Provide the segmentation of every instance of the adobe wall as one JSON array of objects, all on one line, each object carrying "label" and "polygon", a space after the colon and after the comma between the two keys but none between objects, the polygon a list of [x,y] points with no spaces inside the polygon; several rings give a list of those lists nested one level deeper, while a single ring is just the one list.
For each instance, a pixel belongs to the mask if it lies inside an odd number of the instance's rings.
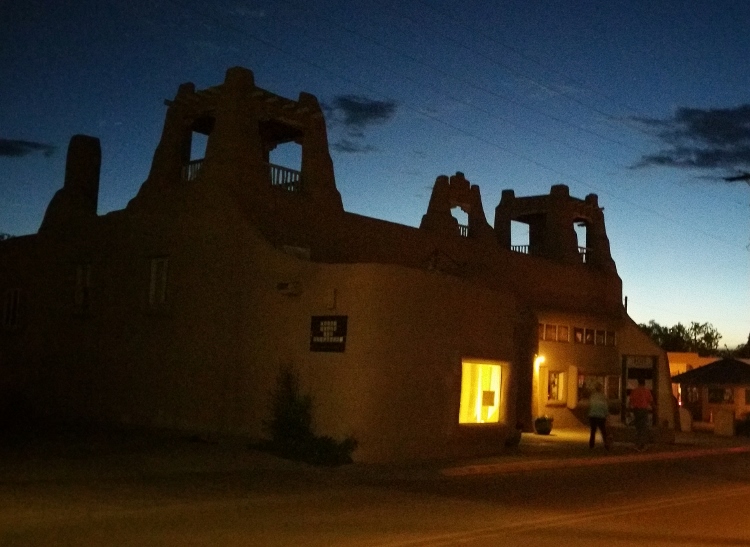
[{"label": "adobe wall", "polygon": [[[181,429],[263,435],[262,422],[268,418],[268,398],[281,368],[291,364],[299,371],[302,384],[315,398],[315,418],[319,433],[338,437],[353,433],[361,443],[356,458],[371,461],[446,455],[473,447],[459,443],[458,412],[461,357],[472,357],[506,362],[503,381],[505,423],[515,425],[514,393],[514,299],[439,272],[376,264],[322,264],[296,258],[270,246],[247,220],[240,206],[216,187],[195,185],[180,201],[164,203],[158,213],[123,211],[100,218],[97,225],[33,238],[37,251],[23,270],[31,273],[26,290],[34,299],[18,357],[23,368],[32,372],[29,394],[38,408],[56,416]],[[310,319],[312,315],[348,315],[349,329],[346,352],[339,354],[310,352]],[[151,257],[169,256],[167,305],[153,310],[147,305]],[[92,313],[77,317],[72,311],[75,264],[88,261],[92,267]],[[277,286],[290,281],[301,287],[298,295],[283,294]],[[496,451],[509,427],[499,427],[493,433]]]}]

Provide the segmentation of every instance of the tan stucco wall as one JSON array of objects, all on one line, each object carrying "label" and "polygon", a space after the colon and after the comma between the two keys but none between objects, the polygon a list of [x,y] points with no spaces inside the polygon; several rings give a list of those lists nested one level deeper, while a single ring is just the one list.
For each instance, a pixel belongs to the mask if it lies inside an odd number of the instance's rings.
[{"label": "tan stucco wall", "polygon": [[[0,331],[0,368],[5,384],[23,392],[39,411],[56,416],[261,436],[268,413],[268,400],[280,369],[292,365],[315,402],[314,415],[318,433],[337,437],[352,434],[361,442],[355,458],[372,461],[448,456],[500,450],[505,435],[519,422],[528,429],[533,414],[533,355],[547,351],[553,364],[573,363],[587,371],[613,371],[624,354],[658,355],[660,421],[669,379],[666,359],[622,312],[620,279],[614,268],[519,254],[496,244],[485,229],[479,238],[440,234],[344,212],[334,178],[322,114],[315,98],[302,93],[297,103],[255,88],[252,72],[234,67],[222,86],[196,96],[193,84],[184,84],[170,105],[149,177],[126,209],[95,218],[90,207],[73,218],[53,214],[39,235],[0,242],[0,289],[21,288],[24,294],[22,326],[13,331]],[[467,358],[503,363],[501,423],[494,426],[458,427],[461,361]],[[259,126],[281,104],[297,121],[288,128],[304,132],[300,192],[272,188],[264,159],[272,142],[263,142]],[[553,347],[536,341],[536,322],[542,318],[617,330],[618,347]],[[347,315],[349,328],[345,353],[310,352],[310,320],[313,315]],[[200,173],[188,182],[179,173],[189,154],[189,137],[198,120],[213,116],[214,123]],[[151,259],[168,256],[167,301],[153,309],[148,305]],[[76,315],[73,305],[76,265],[91,264],[91,310]],[[298,247],[308,260],[283,251],[285,247]],[[291,295],[279,290],[279,283],[299,287]],[[481,202],[474,202],[474,221]]]}]

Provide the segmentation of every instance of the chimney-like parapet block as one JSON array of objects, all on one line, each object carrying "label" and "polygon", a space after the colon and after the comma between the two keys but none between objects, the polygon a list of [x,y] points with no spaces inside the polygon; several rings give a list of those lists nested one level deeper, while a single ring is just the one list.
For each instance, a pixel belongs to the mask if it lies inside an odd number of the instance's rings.
[{"label": "chimney-like parapet block", "polygon": [[299,108],[308,110],[307,123],[304,132],[301,155],[301,168],[302,190],[316,205],[316,209],[327,214],[333,212],[343,212],[343,202],[339,192],[336,187],[333,163],[330,154],[325,119],[318,101],[314,95],[304,92],[300,92],[298,99]]},{"label": "chimney-like parapet block", "polygon": [[64,186],[56,192],[48,206],[39,230],[41,232],[68,226],[95,218],[97,214],[101,161],[101,149],[99,139],[91,136],[83,135],[75,135],[70,139],[67,153]]},{"label": "chimney-like parapet block", "polygon": [[469,238],[486,243],[495,244],[495,239],[494,231],[487,221],[483,208],[480,189],[478,185],[471,185],[469,192],[468,229]]},{"label": "chimney-like parapet block", "polygon": [[456,235],[459,233],[458,222],[451,214],[450,191],[450,181],[448,176],[441,175],[436,178],[426,213],[422,218],[420,225],[420,229],[447,235]]}]

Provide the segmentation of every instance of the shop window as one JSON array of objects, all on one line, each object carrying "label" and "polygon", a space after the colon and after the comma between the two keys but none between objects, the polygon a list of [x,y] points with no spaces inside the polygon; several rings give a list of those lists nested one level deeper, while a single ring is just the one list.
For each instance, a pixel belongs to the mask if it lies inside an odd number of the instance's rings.
[{"label": "shop window", "polygon": [[578,399],[588,399],[594,391],[597,384],[601,384],[605,395],[608,400],[620,400],[620,375],[605,375],[579,374],[578,379]]},{"label": "shop window", "polygon": [[590,399],[590,394],[594,392],[597,384],[601,384],[604,389],[606,382],[606,376],[602,375],[583,374],[579,374],[578,379],[578,400]]},{"label": "shop window", "polygon": [[548,392],[547,396],[548,402],[565,402],[566,398],[566,390],[565,379],[566,375],[564,372],[554,371],[549,371],[548,380]]},{"label": "shop window", "polygon": [[569,342],[570,330],[567,325],[560,325],[539,323],[538,328],[538,335],[540,340],[550,341]]},{"label": "shop window", "polygon": [[621,383],[619,375],[611,375],[607,376],[606,375],[605,392],[606,395],[609,400],[620,400],[620,385]]},{"label": "shop window", "polygon": [[459,423],[464,424],[491,423],[498,423],[500,418],[501,366],[497,364],[463,361],[462,369],[461,392],[459,414]]},{"label": "shop window", "polygon": [[730,404],[734,402],[733,391],[731,388],[717,387],[708,387],[708,402],[716,404]]}]

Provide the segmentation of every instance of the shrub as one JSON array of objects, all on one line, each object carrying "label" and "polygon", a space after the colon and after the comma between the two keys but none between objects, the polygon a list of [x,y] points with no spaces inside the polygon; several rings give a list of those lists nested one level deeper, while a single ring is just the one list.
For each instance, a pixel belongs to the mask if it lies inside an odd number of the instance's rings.
[{"label": "shrub", "polygon": [[352,462],[352,454],[358,444],[355,438],[350,436],[339,442],[328,436],[318,436],[314,435],[312,413],[313,401],[311,395],[305,395],[300,392],[298,377],[292,369],[288,367],[279,372],[276,388],[271,395],[270,407],[271,419],[263,423],[270,438],[267,448],[272,452],[282,457],[319,465],[339,465]]}]

